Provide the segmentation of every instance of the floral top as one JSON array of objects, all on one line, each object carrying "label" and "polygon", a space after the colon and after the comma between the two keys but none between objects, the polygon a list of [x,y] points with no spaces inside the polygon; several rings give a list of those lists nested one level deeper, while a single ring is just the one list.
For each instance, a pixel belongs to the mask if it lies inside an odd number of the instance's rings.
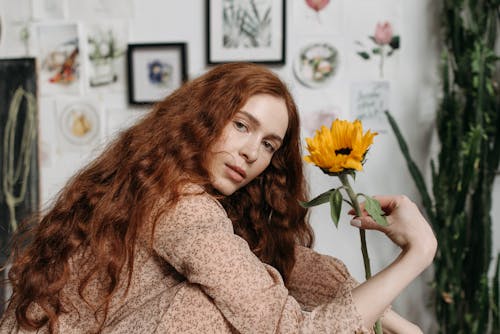
[{"label": "floral top", "polygon": [[[134,269],[129,288],[124,283],[111,301],[107,318],[101,333],[229,333],[305,333],[373,333],[362,326],[362,320],[353,303],[351,291],[356,284],[341,261],[328,256],[321,255],[305,247],[296,247],[296,261],[287,289],[278,271],[272,267],[263,263],[252,253],[246,241],[234,234],[233,227],[222,206],[212,197],[204,193],[182,197],[178,204],[158,221],[154,234],[153,251],[147,245],[146,238],[141,239],[136,247]],[[71,264],[73,277],[63,290],[64,302],[67,312],[59,317],[58,329],[59,333],[94,333],[99,330],[93,311],[78,295],[77,280],[80,267],[76,255]],[[12,304],[1,319],[0,333],[31,333],[18,327]],[[102,287],[98,278],[90,283],[85,297],[91,301]],[[36,316],[41,314],[40,308],[36,305],[29,310]],[[48,333],[47,327],[43,327],[37,333]]]}]

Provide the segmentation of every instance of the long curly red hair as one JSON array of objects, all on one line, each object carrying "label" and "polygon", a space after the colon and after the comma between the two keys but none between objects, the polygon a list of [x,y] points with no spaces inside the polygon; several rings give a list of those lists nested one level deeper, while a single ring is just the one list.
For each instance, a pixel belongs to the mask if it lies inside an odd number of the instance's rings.
[{"label": "long curly red hair", "polygon": [[[159,198],[166,198],[165,212],[175,205],[182,193],[183,187],[189,183],[199,184],[212,194],[218,197],[232,219],[236,232],[248,241],[251,248],[262,261],[276,267],[286,280],[294,264],[294,244],[310,246],[313,239],[312,231],[306,220],[306,211],[298,204],[298,200],[306,200],[306,194],[299,139],[300,135],[297,108],[285,84],[269,70],[258,65],[245,63],[233,63],[218,66],[198,78],[186,83],[158,104],[135,125],[120,134],[101,155],[75,175],[60,192],[51,208],[27,228],[20,229],[12,253],[12,266],[8,276],[14,290],[11,300],[19,326],[28,329],[37,329],[48,324],[50,332],[54,332],[60,314],[66,312],[61,291],[72,276],[69,261],[78,252],[83,250],[89,255],[84,267],[89,268],[85,273],[77,272],[81,299],[90,280],[98,276],[105,278],[106,285],[98,304],[94,306],[103,326],[109,304],[120,283],[120,273],[126,271],[129,283],[133,270],[136,241]],[[211,186],[207,166],[208,148],[220,136],[224,127],[249,98],[256,94],[270,94],[284,99],[288,108],[289,123],[282,147],[274,154],[270,166],[257,178],[243,189],[228,197],[218,194]],[[28,311],[36,303],[43,311],[43,317],[35,317]]]}]

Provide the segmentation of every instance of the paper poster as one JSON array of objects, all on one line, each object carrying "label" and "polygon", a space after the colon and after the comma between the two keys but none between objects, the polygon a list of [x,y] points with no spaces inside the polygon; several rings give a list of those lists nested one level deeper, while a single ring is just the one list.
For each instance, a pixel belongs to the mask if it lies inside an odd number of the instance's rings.
[{"label": "paper poster", "polygon": [[381,133],[387,132],[388,126],[384,112],[390,110],[389,102],[390,86],[388,81],[370,81],[368,82],[360,82],[351,84],[350,104],[351,114],[354,119],[360,119],[363,123],[363,127]]}]

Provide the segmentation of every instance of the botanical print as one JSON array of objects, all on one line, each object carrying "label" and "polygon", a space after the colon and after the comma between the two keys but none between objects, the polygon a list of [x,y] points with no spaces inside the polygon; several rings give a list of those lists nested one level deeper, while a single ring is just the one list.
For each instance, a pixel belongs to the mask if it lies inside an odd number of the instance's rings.
[{"label": "botanical print", "polygon": [[318,21],[321,21],[321,19],[319,15],[320,11],[322,11],[330,2],[330,0],[305,0],[307,6],[316,12]]},{"label": "botanical print", "polygon": [[237,61],[247,61],[268,64],[284,64],[285,60],[286,27],[285,23],[286,1],[282,0],[207,0],[208,12],[207,64],[216,64]]},{"label": "botanical print", "polygon": [[61,93],[67,93],[78,94],[80,91],[80,52],[78,28],[76,24],[53,24],[51,25],[42,25],[38,26],[38,31],[39,53],[41,61],[40,81],[42,94]]},{"label": "botanical print", "polygon": [[338,52],[336,48],[328,43],[313,43],[307,45],[301,49],[294,63],[294,72],[298,80],[303,84],[309,87],[319,87],[325,85],[334,75],[338,66]]},{"label": "botanical print", "polygon": [[272,9],[272,1],[268,0],[223,0],[223,48],[243,48],[270,47],[272,39],[272,18],[271,13]]},{"label": "botanical print", "polygon": [[127,27],[125,23],[120,21],[114,22],[107,21],[107,22],[87,24],[87,42],[89,66],[89,70],[88,79],[90,87],[103,87],[121,91],[125,89],[125,55],[127,39]]},{"label": "botanical print", "polygon": [[379,57],[379,74],[382,79],[384,76],[384,60],[389,57],[392,56],[395,51],[399,49],[400,45],[400,39],[399,35],[394,35],[393,30],[391,23],[386,21],[382,23],[378,22],[375,28],[374,34],[369,36],[369,39],[376,45],[371,47],[371,51],[365,51],[367,49],[363,43],[359,41],[356,41],[357,44],[365,50],[359,51],[356,53],[361,57],[366,60],[370,60],[372,54],[375,57]]},{"label": "botanical print", "polygon": [[337,34],[342,34],[343,8],[343,4],[341,1],[319,0],[299,0],[291,2],[293,8],[293,25],[297,35],[310,36],[314,35]]}]

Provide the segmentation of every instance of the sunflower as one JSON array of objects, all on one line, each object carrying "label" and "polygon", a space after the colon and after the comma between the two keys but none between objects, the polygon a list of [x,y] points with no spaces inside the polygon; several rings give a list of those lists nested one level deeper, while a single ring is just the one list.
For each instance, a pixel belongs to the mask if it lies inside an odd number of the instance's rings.
[{"label": "sunflower", "polygon": [[357,120],[353,122],[335,119],[332,123],[330,130],[324,126],[317,130],[313,138],[306,138],[307,149],[311,155],[303,157],[306,162],[314,164],[322,169],[325,173],[337,175],[345,171],[362,170],[365,156],[370,146],[373,142],[373,138],[378,133],[367,131],[364,135],[361,121]]}]

